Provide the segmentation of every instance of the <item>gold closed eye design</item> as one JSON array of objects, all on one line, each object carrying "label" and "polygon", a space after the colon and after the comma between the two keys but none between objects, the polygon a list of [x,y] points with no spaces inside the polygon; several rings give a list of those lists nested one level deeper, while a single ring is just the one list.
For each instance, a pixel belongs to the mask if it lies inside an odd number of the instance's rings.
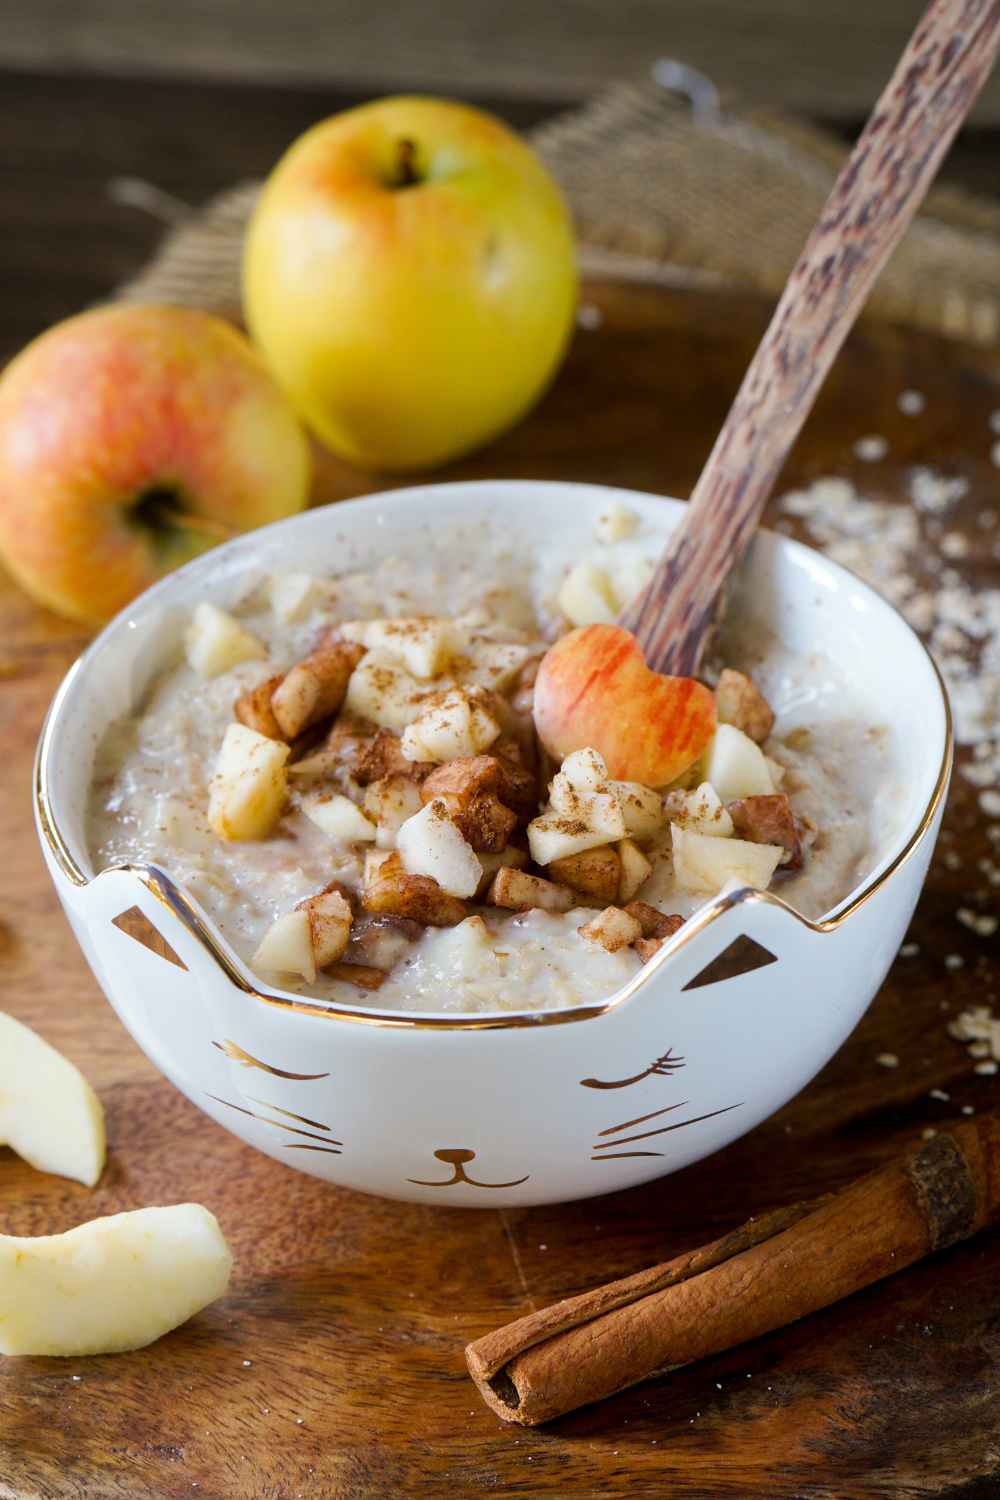
[{"label": "gold closed eye design", "polygon": [[581,1086],[601,1090],[607,1090],[624,1088],[640,1082],[649,1076],[668,1076],[675,1071],[684,1067],[684,1059],[680,1057],[674,1058],[670,1048],[666,1053],[657,1058],[650,1066],[635,1075],[616,1081],[603,1081],[596,1078],[587,1078],[580,1081]]}]

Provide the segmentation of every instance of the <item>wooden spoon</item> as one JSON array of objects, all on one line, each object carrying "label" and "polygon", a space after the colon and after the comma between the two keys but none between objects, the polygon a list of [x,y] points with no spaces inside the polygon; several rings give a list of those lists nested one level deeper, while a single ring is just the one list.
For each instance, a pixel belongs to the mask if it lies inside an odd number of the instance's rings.
[{"label": "wooden spoon", "polygon": [[690,499],[684,519],[671,538],[649,584],[619,619],[637,637],[649,667],[664,674],[696,675],[719,612],[726,582],[747,548],[778,473],[811,408],[823,380],[874,281],[922,201],[944,155],[994,64],[1000,32],[1000,0],[934,0],[925,14],[841,173],[794,269]]}]

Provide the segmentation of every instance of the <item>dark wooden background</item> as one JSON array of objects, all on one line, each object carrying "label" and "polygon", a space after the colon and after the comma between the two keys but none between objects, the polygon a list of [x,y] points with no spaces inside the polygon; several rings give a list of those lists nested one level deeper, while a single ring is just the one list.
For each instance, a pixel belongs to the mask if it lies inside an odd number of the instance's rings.
[{"label": "dark wooden background", "polygon": [[[18,1234],[56,1231],[97,1213],[191,1197],[216,1209],[238,1256],[232,1296],[148,1352],[102,1360],[0,1360],[0,1497],[4,1500],[202,1496],[276,1500],[471,1494],[678,1497],[688,1500],[996,1500],[1000,1493],[1000,1239],[987,1234],[799,1326],[530,1434],[501,1426],[478,1402],[461,1362],[464,1341],[527,1309],[703,1241],[757,1209],[845,1182],[963,1104],[988,1109],[1000,1096],[998,1080],[978,1078],[944,1024],[964,1003],[990,998],[996,944],[959,926],[956,908],[993,902],[975,868],[986,847],[972,789],[959,780],[947,824],[960,869],[937,858],[913,929],[922,953],[899,964],[861,1027],[821,1076],[785,1111],[711,1161],[644,1190],[562,1208],[455,1216],[328,1189],[259,1156],[207,1122],[146,1064],[103,1001],[65,927],[33,840],[29,797],[31,749],[49,696],[84,638],[0,585],[0,1005],[35,1025],[86,1069],[108,1107],[112,1161],[96,1193],[35,1173],[0,1149],[0,1228]],[[302,127],[376,86],[444,83],[528,126],[651,50],[679,51],[680,22],[728,15],[727,43],[759,59],[780,9],[828,95],[810,91],[811,106],[849,136],[897,46],[878,18],[917,11],[900,3],[856,7],[710,4],[451,6],[406,9],[333,6],[234,7],[134,6],[95,7],[7,0],[0,29],[0,358],[51,322],[105,295],[143,262],[162,226],[112,194],[114,181],[137,176],[193,204],[244,177],[259,176]],[[599,331],[578,335],[565,372],[532,420],[452,473],[560,475],[687,492],[768,312],[755,299],[604,285],[586,289],[605,316]],[[868,480],[890,497],[911,461],[939,462],[971,478],[970,512],[997,502],[998,479],[981,440],[989,412],[1000,407],[1000,371],[992,353],[870,325],[852,339],[786,473],[787,483],[852,466],[851,443],[865,430],[886,433],[893,458]],[[996,139],[988,120],[964,139],[948,168],[952,180],[995,190]],[[332,466],[324,475],[326,498],[375,487],[377,480]],[[901,418],[894,398],[911,384],[929,396],[926,422]],[[838,34],[866,42],[860,72],[832,61]],[[960,566],[996,584],[997,565],[985,551]],[[436,41],[448,40],[448,78],[426,65]],[[887,1049],[901,1058],[893,1073],[873,1061]],[[369,43],[379,27],[392,29],[392,46]],[[954,951],[966,959],[958,975],[943,964]]]},{"label": "dark wooden background", "polygon": [[[862,117],[875,98],[923,7],[919,0],[869,0],[864,4],[830,0],[433,0],[403,0],[382,6],[361,0],[76,0],[4,0],[0,59],[25,70],[91,71],[108,75],[226,78],[380,92],[388,86],[573,101],[616,79],[645,72],[651,58],[666,53],[709,73],[720,88],[756,102],[834,119]],[[978,120],[1000,125],[1000,83],[996,79],[977,107]]]}]

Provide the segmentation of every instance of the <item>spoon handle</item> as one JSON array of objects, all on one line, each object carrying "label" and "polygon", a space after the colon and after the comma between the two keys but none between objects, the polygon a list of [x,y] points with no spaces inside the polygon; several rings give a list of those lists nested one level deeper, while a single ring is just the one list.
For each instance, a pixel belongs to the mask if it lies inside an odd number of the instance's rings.
[{"label": "spoon handle", "polygon": [[1000,35],[1000,0],[932,0],[841,173],[794,268],[692,495],[684,518],[668,544],[648,585],[621,616],[621,623],[635,634],[651,668],[665,673],[695,675],[717,618],[726,581],[748,546],[778,472],[812,406],[822,382],[875,279],[921,203],[940,162],[993,65]]}]

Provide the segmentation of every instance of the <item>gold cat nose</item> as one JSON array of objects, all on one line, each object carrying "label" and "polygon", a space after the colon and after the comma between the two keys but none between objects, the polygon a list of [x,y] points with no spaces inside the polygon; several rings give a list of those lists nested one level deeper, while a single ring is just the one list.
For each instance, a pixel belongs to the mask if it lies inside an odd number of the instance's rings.
[{"label": "gold cat nose", "polygon": [[457,1165],[472,1161],[476,1155],[476,1151],[465,1148],[447,1148],[435,1150],[434,1155],[437,1159],[453,1165]]}]

